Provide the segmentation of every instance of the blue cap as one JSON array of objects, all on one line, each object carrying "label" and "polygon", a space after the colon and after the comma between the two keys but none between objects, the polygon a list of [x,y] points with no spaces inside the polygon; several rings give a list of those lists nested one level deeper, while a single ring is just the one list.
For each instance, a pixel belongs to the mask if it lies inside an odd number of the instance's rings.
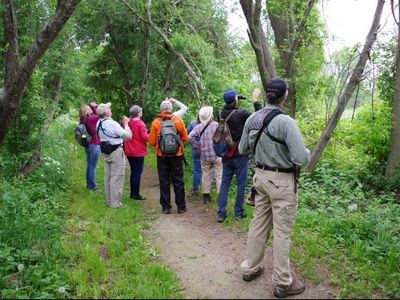
[{"label": "blue cap", "polygon": [[224,93],[223,97],[224,101],[228,104],[234,102],[236,98],[237,94],[237,91],[235,90],[228,90],[228,91]]}]

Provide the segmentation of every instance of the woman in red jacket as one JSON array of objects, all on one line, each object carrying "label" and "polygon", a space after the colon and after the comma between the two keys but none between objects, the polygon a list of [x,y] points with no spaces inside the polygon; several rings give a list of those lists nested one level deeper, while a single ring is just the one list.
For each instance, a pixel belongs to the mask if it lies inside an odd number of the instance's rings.
[{"label": "woman in red jacket", "polygon": [[124,150],[129,162],[131,168],[130,183],[130,198],[137,200],[144,200],[147,199],[140,194],[140,190],[141,176],[143,171],[144,165],[144,159],[147,154],[147,142],[149,137],[146,126],[141,119],[142,115],[142,108],[137,105],[133,105],[129,110],[131,118],[128,124],[132,132],[132,139],[128,140],[124,142]]}]

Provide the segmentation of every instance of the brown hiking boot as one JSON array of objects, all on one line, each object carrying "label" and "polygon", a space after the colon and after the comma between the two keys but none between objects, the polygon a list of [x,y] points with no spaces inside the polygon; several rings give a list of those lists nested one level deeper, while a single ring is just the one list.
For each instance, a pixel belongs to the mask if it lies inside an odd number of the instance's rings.
[{"label": "brown hiking boot", "polygon": [[264,267],[259,267],[257,271],[251,274],[243,274],[242,279],[243,277],[243,280],[248,282],[253,280],[260,276],[260,275],[264,273]]},{"label": "brown hiking boot", "polygon": [[294,278],[292,284],[286,286],[282,285],[276,285],[276,286],[273,293],[275,297],[280,298],[284,298],[288,296],[289,295],[294,295],[302,293],[305,289],[305,285],[301,282]]}]

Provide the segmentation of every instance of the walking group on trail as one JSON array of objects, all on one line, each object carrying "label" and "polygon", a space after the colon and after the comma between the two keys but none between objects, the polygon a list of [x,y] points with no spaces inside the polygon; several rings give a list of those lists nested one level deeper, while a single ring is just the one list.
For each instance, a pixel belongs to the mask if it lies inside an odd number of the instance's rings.
[{"label": "walking group on trail", "polygon": [[[273,229],[274,270],[272,279],[275,285],[274,295],[280,298],[301,293],[305,290],[305,285],[291,276],[289,256],[290,238],[297,211],[297,184],[296,171],[299,167],[307,165],[311,153],[305,146],[297,124],[291,117],[284,114],[283,109],[288,93],[287,83],[279,78],[269,80],[266,89],[267,104],[264,108],[258,101],[261,92],[258,88],[253,91],[251,98],[254,108],[254,113],[238,108],[239,99],[246,99],[237,94],[236,90],[228,90],[223,94],[224,106],[215,113],[212,105],[200,108],[196,120],[190,123],[187,129],[182,118],[188,108],[176,99],[169,97],[160,103],[160,112],[153,121],[149,132],[141,119],[143,111],[138,105],[133,105],[129,110],[130,118],[124,116],[118,123],[112,119],[111,103],[82,105],[80,111],[80,130],[76,130],[77,138],[85,148],[87,163],[86,174],[87,188],[94,191],[99,191],[96,182],[96,169],[100,153],[103,153],[105,176],[104,190],[107,206],[111,208],[123,207],[122,198],[126,160],[126,156],[131,167],[130,182],[130,198],[139,201],[147,199],[140,193],[141,180],[148,143],[155,148],[160,189],[160,202],[162,214],[171,214],[171,182],[174,190],[177,213],[181,214],[187,210],[185,197],[184,174],[184,143],[189,142],[192,151],[193,171],[192,195],[199,195],[201,181],[202,197],[205,204],[212,201],[211,190],[215,181],[218,198],[217,222],[223,223],[227,217],[227,208],[232,179],[235,174],[237,189],[233,214],[237,220],[247,217],[244,208],[249,165],[249,155],[252,154],[256,166],[251,189],[251,198],[255,207],[248,234],[246,256],[241,265],[243,281],[252,281],[264,272],[263,261],[265,245]],[[173,108],[174,103],[181,109],[174,113]]]}]

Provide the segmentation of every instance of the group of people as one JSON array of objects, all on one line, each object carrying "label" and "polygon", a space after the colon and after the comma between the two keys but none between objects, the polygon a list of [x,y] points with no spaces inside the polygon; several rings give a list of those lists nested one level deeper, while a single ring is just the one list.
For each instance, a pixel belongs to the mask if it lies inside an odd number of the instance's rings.
[{"label": "group of people", "polygon": [[[202,195],[204,203],[210,203],[212,184],[215,180],[218,197],[217,221],[221,223],[227,218],[228,196],[234,174],[237,188],[234,215],[236,219],[246,218],[244,207],[245,190],[248,176],[249,154],[253,154],[256,167],[253,179],[252,193],[255,207],[248,235],[246,257],[241,266],[243,271],[243,280],[250,281],[255,279],[265,271],[261,264],[264,254],[264,247],[272,229],[274,234],[274,269],[273,280],[276,284],[274,295],[280,298],[303,292],[305,288],[300,281],[292,279],[289,258],[290,237],[297,210],[297,187],[295,173],[296,167],[306,165],[309,160],[309,151],[305,146],[298,127],[293,119],[283,113],[283,107],[288,95],[288,84],[277,77],[267,82],[266,91],[267,106],[263,107],[258,101],[261,92],[258,88],[253,91],[251,98],[254,108],[254,113],[238,108],[239,99],[244,97],[238,95],[235,89],[224,92],[223,98],[225,105],[214,114],[213,107],[205,106],[199,110],[197,120],[191,122],[187,129],[182,119],[187,110],[186,106],[173,98],[166,98],[160,105],[160,113],[156,115],[149,133],[141,117],[143,112],[141,107],[134,105],[130,108],[130,119],[124,116],[119,123],[112,119],[111,103],[83,105],[80,111],[80,122],[85,124],[89,133],[93,137],[89,147],[85,148],[87,159],[86,179],[88,188],[94,191],[98,190],[95,178],[100,151],[104,154],[106,203],[109,207],[117,208],[122,206],[122,195],[126,161],[126,156],[131,167],[130,184],[130,198],[137,200],[146,199],[140,193],[140,185],[147,148],[147,143],[155,147],[160,188],[160,203],[163,213],[170,214],[172,209],[170,187],[172,182],[174,190],[177,213],[184,213],[186,208],[183,165],[184,161],[184,142],[189,142],[192,148],[193,172],[193,194],[198,194],[201,180]],[[221,123],[226,125],[233,144],[224,157],[217,156],[214,146],[213,136]],[[177,105],[181,110],[173,113],[173,104]]]}]

